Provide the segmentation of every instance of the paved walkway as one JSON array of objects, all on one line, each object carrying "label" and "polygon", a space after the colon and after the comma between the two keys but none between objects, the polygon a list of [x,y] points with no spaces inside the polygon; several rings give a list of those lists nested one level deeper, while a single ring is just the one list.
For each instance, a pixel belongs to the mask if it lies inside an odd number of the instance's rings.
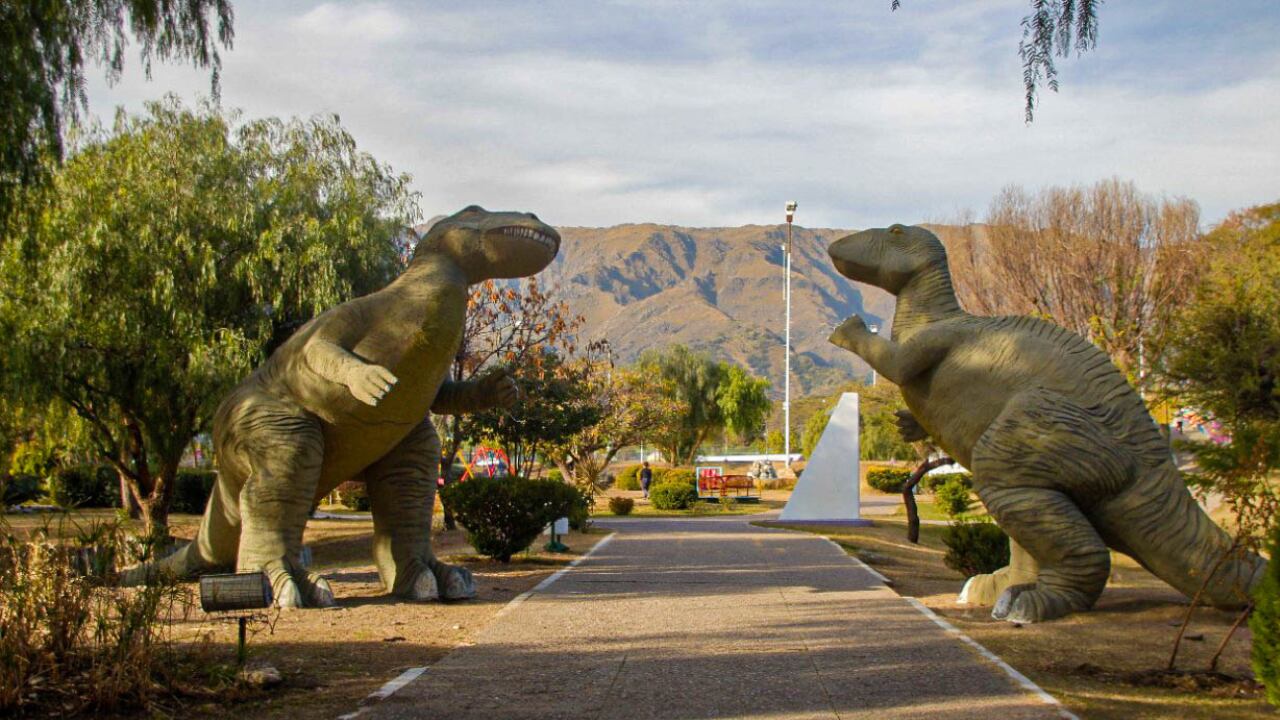
[{"label": "paved walkway", "polygon": [[742,519],[626,520],[599,524],[619,532],[606,547],[495,621],[470,646],[459,648],[361,718],[712,718],[1057,718],[1059,712],[1013,682],[1005,673],[940,628],[826,540],[810,535],[755,527]]}]

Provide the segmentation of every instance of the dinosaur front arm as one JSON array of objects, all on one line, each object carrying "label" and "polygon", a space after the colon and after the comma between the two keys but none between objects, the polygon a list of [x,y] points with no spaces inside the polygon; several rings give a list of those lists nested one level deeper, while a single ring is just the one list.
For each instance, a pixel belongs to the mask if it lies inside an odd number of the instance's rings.
[{"label": "dinosaur front arm", "polygon": [[306,364],[311,370],[324,379],[346,386],[355,398],[371,406],[376,406],[397,382],[396,376],[387,369],[379,365],[367,363],[336,343],[316,336],[309,341],[303,351]]},{"label": "dinosaur front arm", "polygon": [[496,371],[472,381],[445,381],[439,390],[431,408],[432,412],[438,414],[451,414],[473,413],[496,407],[508,407],[513,404],[519,393],[512,378],[504,371]]},{"label": "dinosaur front arm", "polygon": [[834,331],[829,338],[829,342],[856,354],[869,364],[876,372],[897,385],[903,385],[935,365],[946,353],[946,346],[931,341],[911,342],[903,345],[871,333],[859,316],[853,315]]}]

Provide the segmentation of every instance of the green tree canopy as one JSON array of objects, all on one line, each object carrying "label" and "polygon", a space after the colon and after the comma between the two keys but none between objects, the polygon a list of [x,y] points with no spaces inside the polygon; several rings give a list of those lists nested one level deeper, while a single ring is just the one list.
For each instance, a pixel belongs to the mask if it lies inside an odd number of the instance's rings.
[{"label": "green tree canopy", "polygon": [[801,438],[801,449],[806,457],[811,455],[827,426],[836,404],[845,392],[857,392],[859,396],[859,439],[860,457],[864,460],[913,460],[920,454],[913,445],[904,441],[897,428],[895,412],[906,407],[896,386],[886,381],[873,385],[856,384],[843,388],[831,396],[806,420]]},{"label": "green tree canopy", "polygon": [[1236,545],[1257,550],[1270,534],[1272,563],[1255,593],[1256,610],[1251,617],[1254,669],[1273,703],[1280,703],[1280,573],[1276,572],[1275,553],[1280,550],[1280,498],[1275,475],[1280,461],[1280,203],[1234,213],[1205,238],[1213,249],[1211,265],[1198,285],[1193,299],[1175,319],[1172,344],[1161,377],[1173,398],[1221,422],[1229,442],[1186,444],[1195,455],[1200,470],[1190,478],[1201,490],[1214,493],[1233,514]]},{"label": "green tree canopy", "polygon": [[664,349],[646,351],[636,364],[641,371],[650,374],[670,388],[679,408],[656,432],[656,441],[666,457],[673,463],[688,464],[693,462],[702,444],[718,431],[729,429],[743,439],[749,439],[761,427],[771,408],[767,395],[768,384],[765,380],[752,377],[742,369],[729,363],[714,361],[707,355],[693,351],[682,345],[674,345]]},{"label": "green tree canopy", "polygon": [[761,435],[764,428],[764,423],[772,408],[772,402],[768,395],[770,384],[767,379],[752,376],[739,365],[723,364],[721,381],[717,389],[717,404],[723,418],[724,428],[742,442],[749,443]]},{"label": "green tree canopy", "polygon": [[261,361],[277,329],[391,280],[400,265],[397,240],[418,213],[407,180],[360,151],[333,117],[301,121],[259,120],[233,129],[232,118],[212,106],[193,110],[171,99],[150,105],[142,117],[119,116],[111,135],[90,139],[53,173],[49,205],[0,247],[0,324],[12,339],[1,351],[4,387],[65,403],[92,426],[97,452],[127,480],[150,528],[164,529],[176,466],[192,436],[207,429],[216,404],[229,387]]},{"label": "green tree canopy", "polygon": [[125,50],[131,38],[137,45],[140,58],[148,75],[153,60],[188,60],[198,67],[212,67],[212,86],[216,97],[220,64],[218,46],[231,47],[233,14],[229,0],[17,0],[0,4],[0,107],[4,108],[0,122],[0,218],[7,218],[17,188],[47,178],[48,161],[62,159],[64,121],[74,120],[87,103],[85,91],[85,64],[93,62],[106,66],[109,80],[118,78],[123,69]]}]

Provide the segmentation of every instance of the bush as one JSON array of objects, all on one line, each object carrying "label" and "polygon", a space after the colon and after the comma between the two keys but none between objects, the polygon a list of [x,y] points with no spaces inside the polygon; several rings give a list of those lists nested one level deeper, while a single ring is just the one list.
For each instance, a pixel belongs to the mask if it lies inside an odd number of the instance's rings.
[{"label": "bush", "polygon": [[112,558],[133,559],[137,545],[115,524],[96,524],[87,528],[77,527],[78,541],[70,545],[48,526],[20,539],[0,528],[0,614],[4,627],[0,640],[0,717],[99,717],[153,716],[172,708],[173,699],[194,692],[199,697],[216,697],[228,687],[216,677],[234,677],[235,670],[216,666],[198,648],[201,644],[174,641],[169,619],[183,617],[195,600],[189,587],[161,575],[141,587],[123,589],[85,577],[86,570],[95,573],[113,565]]},{"label": "bush", "polygon": [[935,490],[935,500],[938,506],[951,517],[955,518],[968,510],[971,504],[970,495],[971,491],[969,487],[960,481],[952,479]]},{"label": "bush", "polygon": [[1263,577],[1254,590],[1255,609],[1249,619],[1249,626],[1253,634],[1252,657],[1252,666],[1257,679],[1265,686],[1267,699],[1272,705],[1280,705],[1280,563],[1276,560],[1280,555],[1280,527],[1272,531],[1269,550],[1272,561],[1268,564]]},{"label": "bush", "polygon": [[963,472],[950,472],[948,473],[942,473],[926,474],[921,480],[919,484],[920,491],[931,494],[935,493],[940,487],[950,482],[957,482],[962,484],[967,488],[972,489],[972,477],[969,473]]},{"label": "bush", "polygon": [[669,468],[661,471],[655,470],[654,472],[653,485],[664,484],[683,484],[696,489],[697,484],[695,470],[684,468]]},{"label": "bush", "polygon": [[341,504],[350,509],[358,511],[368,511],[371,507],[371,502],[368,495],[366,483],[358,481],[344,481],[336,489]]},{"label": "bush", "polygon": [[113,468],[105,465],[77,465],[57,469],[46,481],[46,494],[53,503],[63,508],[105,508],[119,505],[119,476]]},{"label": "bush", "polygon": [[989,520],[952,522],[943,538],[948,549],[943,561],[947,566],[967,578],[980,574],[991,573],[1008,565],[1010,556],[1009,537],[994,523]]},{"label": "bush", "polygon": [[886,493],[901,493],[904,485],[911,477],[912,472],[908,470],[888,467],[880,467],[867,470],[867,484],[874,489]]},{"label": "bush", "polygon": [[685,509],[698,502],[698,495],[695,487],[681,482],[664,482],[651,488],[650,493],[650,499],[654,507],[661,510],[680,510]]},{"label": "bush", "polygon": [[640,490],[639,473],[643,466],[639,465],[631,465],[623,469],[618,475],[616,481],[616,487],[621,490]]},{"label": "bush", "polygon": [[209,497],[217,480],[217,472],[210,470],[188,469],[180,469],[176,476],[171,511],[177,513],[202,514],[206,508]]},{"label": "bush", "polygon": [[564,482],[564,477],[562,472],[557,468],[551,468],[546,473],[546,479],[559,482]]},{"label": "bush", "polygon": [[625,497],[611,497],[608,502],[608,506],[611,512],[615,515],[627,515],[631,513],[636,502],[631,498]]},{"label": "bush", "polygon": [[40,482],[38,477],[31,475],[18,474],[0,477],[0,495],[4,506],[16,505],[35,500],[40,496]]},{"label": "bush", "polygon": [[588,500],[584,493],[565,483],[542,479],[507,478],[501,479],[480,477],[447,486],[442,492],[459,522],[466,528],[468,540],[478,552],[505,563],[515,554],[528,547],[549,523],[559,518],[586,512]]}]

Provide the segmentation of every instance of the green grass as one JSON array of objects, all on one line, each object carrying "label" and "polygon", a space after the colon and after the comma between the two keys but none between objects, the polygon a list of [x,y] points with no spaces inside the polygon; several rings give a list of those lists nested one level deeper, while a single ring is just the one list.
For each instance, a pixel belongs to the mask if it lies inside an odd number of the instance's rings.
[{"label": "green grass", "polygon": [[[949,521],[953,519],[933,501],[927,500],[917,500],[918,513],[921,520],[930,520]],[[975,501],[968,512],[961,514],[960,519],[970,519],[987,516],[986,509],[979,503]],[[891,517],[905,519],[907,514],[905,506],[899,506]]]},{"label": "green grass", "polygon": [[599,497],[596,502],[596,507],[591,516],[595,518],[622,517],[645,517],[649,518],[723,516],[732,515],[754,515],[781,508],[785,505],[785,501],[775,500],[764,500],[748,503],[733,503],[727,508],[715,502],[700,502],[688,510],[658,510],[646,500],[637,500],[633,510],[628,515],[616,515],[609,509],[607,498]]}]

